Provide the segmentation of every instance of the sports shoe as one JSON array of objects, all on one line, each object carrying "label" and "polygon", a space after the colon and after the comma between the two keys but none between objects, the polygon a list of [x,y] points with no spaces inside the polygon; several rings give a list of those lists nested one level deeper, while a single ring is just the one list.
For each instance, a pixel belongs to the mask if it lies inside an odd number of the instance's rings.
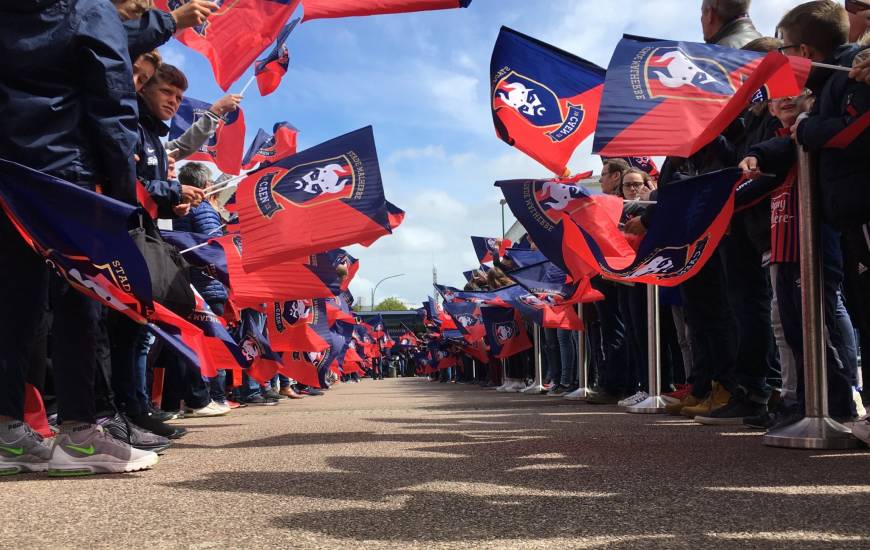
[{"label": "sports shoe", "polygon": [[546,395],[551,396],[563,396],[569,392],[569,388],[560,384],[552,386],[549,390]]},{"label": "sports shoe", "polygon": [[683,400],[687,395],[691,393],[692,385],[690,384],[676,384],[676,391],[661,394],[662,399],[669,403],[677,403]]},{"label": "sports shoe", "polygon": [[319,389],[317,389],[309,386],[305,388],[300,392],[304,395],[316,396],[320,396],[324,395],[324,392]]},{"label": "sports shoe", "polygon": [[151,451],[159,454],[164,451],[171,445],[171,441],[165,437],[159,436],[149,431],[141,429],[121,414],[117,413],[113,416],[109,417],[104,417],[97,419],[97,424],[103,428],[103,430],[116,439],[129,444],[137,449]]},{"label": "sports shoe", "polygon": [[697,416],[703,416],[707,417],[714,411],[727,405],[731,398],[731,394],[722,386],[716,382],[712,382],[712,390],[709,396],[705,400],[694,406],[685,406],[681,409],[680,414],[686,417],[693,418]]},{"label": "sports shoe", "polygon": [[228,407],[232,410],[233,409],[243,408],[247,406],[246,404],[227,399],[225,402]]},{"label": "sports shoe", "polygon": [[288,386],[280,389],[279,394],[288,398],[293,399],[300,399],[303,397],[296,392],[295,392],[292,387]]},{"label": "sports shoe", "polygon": [[253,405],[260,406],[260,405],[267,406],[272,406],[277,404],[277,401],[269,400],[264,397],[264,396],[257,394],[244,399],[243,402],[249,405]]},{"label": "sports shoe", "polygon": [[195,409],[188,413],[186,413],[186,417],[192,418],[203,417],[212,417],[225,415],[231,411],[230,407],[225,404],[222,404],[215,401],[210,401],[207,405],[201,408]]},{"label": "sports shoe", "polygon": [[29,472],[42,472],[48,470],[48,462],[51,455],[51,444],[47,442],[26,423],[18,421],[0,424],[0,476]]},{"label": "sports shoe", "polygon": [[853,435],[860,440],[869,446],[870,446],[870,419],[866,420],[855,422],[850,425]]},{"label": "sports shoe", "polygon": [[617,405],[621,407],[628,407],[636,405],[640,403],[649,397],[648,393],[643,391],[639,391],[633,395],[621,400],[617,402]]},{"label": "sports shoe", "polygon": [[161,409],[153,408],[149,410],[149,415],[159,421],[164,422],[177,419],[179,416],[179,411],[173,412],[165,411]]},{"label": "sports shoe", "polygon": [[62,425],[60,433],[56,436],[48,466],[48,475],[62,477],[88,475],[102,473],[115,473],[132,472],[147,469],[155,465],[160,460],[156,453],[133,448],[128,444],[117,440],[103,430],[101,426],[93,424]]},{"label": "sports shoe", "polygon": [[746,428],[767,430],[770,429],[784,418],[793,416],[797,413],[798,409],[797,405],[787,406],[781,401],[777,407],[768,407],[767,411],[756,416],[747,417],[743,419],[743,424]]},{"label": "sports shoe", "polygon": [[586,402],[590,404],[617,404],[619,401],[619,397],[605,391],[588,389],[587,390]]},{"label": "sports shoe", "polygon": [[272,388],[270,388],[264,392],[264,396],[269,399],[278,400],[282,400],[288,398]]},{"label": "sports shoe", "polygon": [[696,415],[694,419],[697,423],[705,425],[742,425],[747,417],[757,417],[767,412],[767,408],[766,404],[754,403],[745,398],[733,397],[728,404],[720,408],[714,410],[708,415]]},{"label": "sports shoe", "polygon": [[675,403],[666,404],[665,409],[666,413],[675,416],[680,416],[683,408],[688,407],[695,406],[701,403],[701,401],[689,392],[682,400]]},{"label": "sports shoe", "polygon": [[169,439],[177,439],[188,433],[185,428],[168,425],[164,422],[158,420],[150,415],[144,414],[129,417],[130,421],[140,428]]}]

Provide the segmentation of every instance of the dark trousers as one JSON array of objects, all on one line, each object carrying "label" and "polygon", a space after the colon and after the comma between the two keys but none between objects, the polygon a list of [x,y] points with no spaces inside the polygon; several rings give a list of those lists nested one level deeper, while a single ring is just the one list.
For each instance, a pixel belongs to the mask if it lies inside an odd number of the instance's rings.
[{"label": "dark trousers", "polygon": [[96,351],[101,305],[73,289],[63,280],[49,272],[43,259],[31,250],[14,229],[5,214],[0,213],[0,306],[5,310],[0,318],[0,415],[23,419],[24,386],[30,358],[35,348],[35,335],[44,321],[46,293],[50,291],[50,298],[53,311],[51,350],[60,418],[65,421],[94,422],[94,378],[97,365]]},{"label": "dark trousers", "polygon": [[628,346],[626,341],[625,326],[619,312],[618,295],[616,284],[596,277],[592,282],[593,288],[600,291],[606,298],[602,301],[595,302],[595,306],[598,316],[600,325],[602,357],[598,364],[598,382],[601,389],[607,392],[616,394],[629,391],[624,375],[628,362]]},{"label": "dark trousers", "polygon": [[625,367],[625,373],[623,377],[626,393],[633,393],[639,390],[648,391],[648,351],[647,347],[648,331],[646,285],[638,284],[632,286],[618,285],[618,297],[619,311],[626,328],[626,339],[629,352],[629,359]]},{"label": "dark trousers", "polygon": [[[858,330],[859,342],[862,353],[862,367],[864,384],[865,389],[870,382],[870,227],[864,226],[859,226],[845,230],[842,235],[842,245],[844,257],[844,291],[847,307],[853,323]],[[866,389],[864,395],[869,395]]]},{"label": "dark trousers", "polygon": [[766,380],[781,377],[779,366],[771,352],[773,345],[773,334],[771,322],[771,286],[768,269],[762,267],[762,257],[747,235],[744,223],[732,223],[732,233],[724,239],[721,245],[727,273],[729,299],[737,321],[739,340],[735,373],[736,382],[745,390],[749,399],[759,403],[766,403],[772,392]]},{"label": "dark trousers", "polygon": [[[852,384],[853,374],[849,368],[849,361],[844,357],[848,353],[836,314],[842,277],[836,272],[825,270],[824,276],[823,297],[827,367],[827,375],[829,414],[834,418],[845,419],[855,416],[855,407],[852,396]],[[796,396],[799,407],[803,410],[805,397],[805,385],[804,374],[800,268],[798,263],[781,264],[777,275],[776,288],[781,320],[786,340],[794,353],[796,370],[797,384]]]},{"label": "dark trousers", "polygon": [[540,328],[543,343],[543,356],[545,363],[542,368],[545,378],[554,384],[558,384],[561,378],[562,366],[560,352],[560,348],[556,328]]},{"label": "dark trousers", "polygon": [[737,385],[734,372],[737,359],[737,324],[728,298],[726,274],[721,253],[717,248],[706,263],[692,278],[687,280],[680,286],[687,323],[691,331],[693,346],[693,372],[694,382],[692,392],[696,398],[703,399],[710,390],[712,381],[717,381],[732,393],[737,389]]},{"label": "dark trousers", "polygon": [[[211,400],[210,391],[197,366],[189,364],[172,350],[162,345],[163,354],[159,362],[162,362],[165,368],[162,408],[166,410],[179,410],[181,399],[185,401],[186,406],[195,409],[205,407]],[[156,348],[162,343],[158,340],[154,348]],[[152,353],[161,351],[159,349],[152,349]]]}]

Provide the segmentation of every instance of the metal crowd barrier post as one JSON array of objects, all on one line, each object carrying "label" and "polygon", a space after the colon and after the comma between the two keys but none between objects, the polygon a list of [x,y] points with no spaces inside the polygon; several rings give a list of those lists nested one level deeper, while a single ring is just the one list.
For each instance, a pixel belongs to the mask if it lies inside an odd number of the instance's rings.
[{"label": "metal crowd barrier post", "polygon": [[528,386],[521,390],[522,393],[529,394],[539,394],[544,391],[542,371],[542,346],[541,329],[540,325],[534,324],[533,335],[535,374],[535,380]]},{"label": "metal crowd barrier post", "polygon": [[824,336],[824,309],[822,296],[823,286],[820,252],[819,248],[820,222],[818,212],[817,187],[814,177],[813,160],[808,152],[799,147],[798,158],[799,243],[801,278],[803,327],[803,363],[805,387],[805,418],[798,422],[769,432],[763,436],[763,443],[767,446],[807,449],[843,449],[859,447],[859,441],[851,435],[851,430],[829,418],[826,370],[826,344]]},{"label": "metal crowd barrier post", "polygon": [[649,397],[638,404],[626,408],[626,412],[638,414],[653,414],[665,412],[666,403],[660,395],[660,333],[658,288],[654,285],[647,285],[648,343],[648,356]]},{"label": "metal crowd barrier post", "polygon": [[[578,331],[577,362],[577,371],[578,389],[564,395],[565,399],[574,400],[581,400],[586,398],[587,394],[587,388],[588,376],[586,366],[586,333],[584,324],[584,331]],[[577,304],[577,309],[578,317],[583,321],[583,309],[582,304]]]}]

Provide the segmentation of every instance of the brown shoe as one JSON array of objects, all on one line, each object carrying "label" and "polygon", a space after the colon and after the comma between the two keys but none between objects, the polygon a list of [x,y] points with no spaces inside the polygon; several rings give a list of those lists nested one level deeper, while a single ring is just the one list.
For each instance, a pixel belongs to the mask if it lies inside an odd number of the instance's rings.
[{"label": "brown shoe", "polygon": [[671,403],[666,405],[665,409],[668,414],[676,416],[679,416],[684,407],[690,407],[698,405],[701,401],[690,393],[681,400],[675,403]]},{"label": "brown shoe", "polygon": [[684,407],[680,412],[681,415],[691,418],[698,416],[709,416],[711,412],[720,408],[726,405],[730,399],[731,395],[728,391],[717,382],[712,382],[712,391],[705,400],[693,407]]},{"label": "brown shoe", "polygon": [[302,399],[303,396],[294,391],[292,387],[280,388],[279,394],[283,396],[287,397],[291,399]]}]

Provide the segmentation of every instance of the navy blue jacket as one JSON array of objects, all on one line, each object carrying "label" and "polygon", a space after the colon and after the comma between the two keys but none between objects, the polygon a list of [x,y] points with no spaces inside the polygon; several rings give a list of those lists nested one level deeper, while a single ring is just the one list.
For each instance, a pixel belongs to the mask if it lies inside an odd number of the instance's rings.
[{"label": "navy blue jacket", "polygon": [[104,0],[0,0],[0,151],[0,156],[79,184],[100,184],[106,194],[135,205],[135,172],[133,154],[138,138],[136,130],[138,115],[126,34],[118,13],[111,3]]},{"label": "navy blue jacket", "polygon": [[[217,236],[223,235],[222,227],[223,222],[218,212],[205,200],[199,206],[191,208],[187,216],[173,220],[173,230]],[[191,282],[206,302],[224,302],[228,299],[227,292],[222,283],[203,273],[201,269],[191,268]]]},{"label": "navy blue jacket", "polygon": [[139,103],[140,119],[138,131],[139,141],[137,152],[139,159],[136,165],[136,174],[147,190],[158,207],[158,217],[168,219],[175,218],[172,208],[181,202],[181,185],[176,181],[168,181],[168,158],[160,138],[168,134],[169,128],[164,122],[158,119],[153,115],[145,102],[140,99]]},{"label": "navy blue jacket", "polygon": [[[831,140],[852,128],[855,121],[870,110],[870,86],[848,78],[847,72],[815,68],[807,84],[817,98],[809,117],[799,123],[797,139],[811,151],[818,153],[817,176],[820,183],[821,196],[825,221],[839,229],[870,222],[870,166],[866,159],[870,146],[870,132],[866,129],[858,133],[842,147],[828,147]],[[796,161],[796,151],[793,140],[786,137],[769,140],[751,147],[748,154],[757,158],[762,169],[783,176]],[[841,46],[826,62],[851,67],[852,61],[861,48],[853,44]]]},{"label": "navy blue jacket", "polygon": [[172,36],[176,31],[176,23],[169,13],[156,9],[150,9],[139,19],[124,21],[124,27],[127,34],[129,57],[134,62],[141,55],[153,50],[169,41]]}]

